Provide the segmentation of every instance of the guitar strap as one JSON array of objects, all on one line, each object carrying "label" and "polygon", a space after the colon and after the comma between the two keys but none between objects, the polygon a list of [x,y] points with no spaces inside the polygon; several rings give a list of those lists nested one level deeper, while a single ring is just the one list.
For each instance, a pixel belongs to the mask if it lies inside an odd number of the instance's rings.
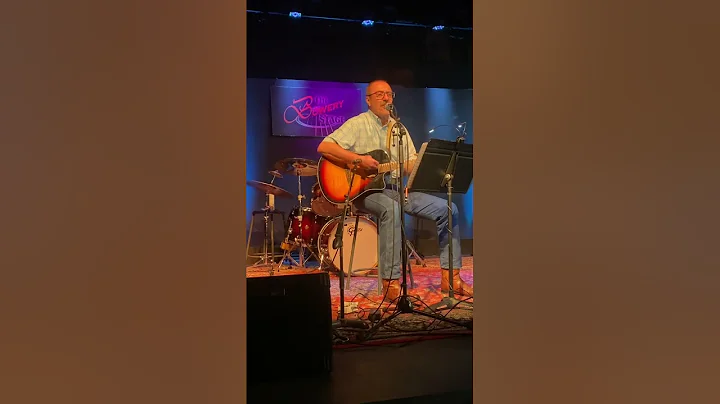
[{"label": "guitar strap", "polygon": [[391,157],[390,161],[392,162],[392,152],[391,147],[392,131],[395,126],[395,121],[391,118],[388,122],[388,127],[386,139],[386,149]]},{"label": "guitar strap", "polygon": [[[391,149],[392,131],[395,127],[396,125],[396,121],[391,118],[391,122],[390,120],[388,126],[386,141],[386,147],[391,157],[391,162],[392,160],[392,153]],[[400,156],[396,156],[396,160],[398,157]],[[394,169],[393,172],[395,171]]]},{"label": "guitar strap", "polygon": [[393,129],[395,125],[395,121],[391,119],[389,122],[388,127],[386,139],[386,148],[388,151],[388,153],[391,153],[390,144],[391,146],[392,129]]}]

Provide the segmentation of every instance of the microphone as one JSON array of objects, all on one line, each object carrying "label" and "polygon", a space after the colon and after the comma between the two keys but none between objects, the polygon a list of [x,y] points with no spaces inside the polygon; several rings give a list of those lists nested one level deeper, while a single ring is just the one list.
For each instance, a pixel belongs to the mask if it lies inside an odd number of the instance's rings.
[{"label": "microphone", "polygon": [[398,121],[399,121],[399,118],[397,117],[397,113],[396,109],[393,104],[388,103],[388,104],[385,105],[385,109],[389,111],[392,118]]},{"label": "microphone", "polygon": [[463,128],[461,133],[459,129],[458,130],[458,131],[460,134],[461,135],[457,137],[456,140],[457,143],[464,143],[465,139],[466,127],[467,122],[462,122],[462,123],[458,125],[458,128]]}]

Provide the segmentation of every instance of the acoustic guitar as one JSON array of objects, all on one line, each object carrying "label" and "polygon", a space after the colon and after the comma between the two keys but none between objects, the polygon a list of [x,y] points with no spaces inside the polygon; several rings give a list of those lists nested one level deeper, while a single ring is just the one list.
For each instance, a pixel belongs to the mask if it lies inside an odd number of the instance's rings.
[{"label": "acoustic guitar", "polygon": [[348,168],[344,165],[340,165],[323,157],[319,158],[318,165],[317,177],[319,186],[325,198],[334,203],[339,204],[344,204],[347,193],[351,202],[367,192],[385,189],[386,185],[385,177],[385,173],[390,172],[399,168],[399,163],[391,161],[390,157],[384,150],[378,149],[366,153],[358,155],[362,156],[369,155],[380,163],[377,169],[369,171],[359,168],[356,169],[351,188],[349,189],[350,181],[352,177],[352,170]]}]

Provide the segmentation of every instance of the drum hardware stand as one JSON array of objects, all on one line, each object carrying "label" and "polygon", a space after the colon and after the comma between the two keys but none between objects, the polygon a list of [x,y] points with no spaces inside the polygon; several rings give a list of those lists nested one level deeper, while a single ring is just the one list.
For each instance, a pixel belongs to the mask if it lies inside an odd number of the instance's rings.
[{"label": "drum hardware stand", "polygon": [[[270,265],[270,271],[272,274],[275,264],[274,257],[275,259],[274,248],[274,220],[270,221],[272,223],[268,224],[271,210],[274,210],[269,205],[264,207],[261,211],[265,213],[263,214],[264,226],[263,249],[262,258],[250,267],[266,266]],[[268,242],[270,242],[271,247],[271,251],[268,255]],[[270,240],[268,240],[268,226],[270,226],[269,236]],[[249,255],[249,243],[246,254]]]},{"label": "drum hardware stand", "polygon": [[[251,233],[254,223],[254,215],[257,213],[263,213],[264,226],[263,249],[262,258],[250,267],[270,266],[270,274],[272,274],[275,266],[274,221],[272,215],[276,213],[274,200],[276,192],[281,197],[285,197],[290,195],[288,192],[274,185],[273,183],[276,177],[283,177],[278,171],[271,171],[270,173],[273,177],[269,184],[255,181],[249,181],[248,184],[256,188],[265,190],[265,195],[266,203],[262,210],[253,212],[250,228]],[[249,257],[250,239],[248,239],[248,243],[246,249],[246,257]],[[267,250],[268,240],[272,248],[269,254]]]},{"label": "drum hardware stand", "polygon": [[[304,250],[309,247],[302,238],[303,229],[302,228],[303,211],[302,200],[306,197],[302,194],[301,181],[301,176],[311,175],[308,173],[303,173],[304,170],[312,171],[317,169],[315,161],[303,158],[286,158],[275,163],[275,168],[284,172],[291,173],[298,177],[298,191],[297,196],[299,204],[299,210],[297,218],[299,220],[300,234],[296,235],[294,239],[290,236],[293,234],[292,227],[292,215],[290,218],[290,226],[284,241],[282,242],[281,247],[285,252],[280,262],[280,268],[287,257],[294,263],[301,267],[305,267],[305,257]],[[300,262],[295,261],[289,254],[299,246],[299,254]]]},{"label": "drum hardware stand", "polygon": [[[345,197],[344,208],[332,242],[333,248],[339,251],[340,258],[339,267],[339,289],[340,293],[339,302],[339,310],[338,321],[333,326],[334,331],[338,327],[347,327],[364,329],[368,328],[366,323],[361,320],[349,320],[345,319],[344,279],[345,275],[344,266],[344,254],[343,231],[345,218],[350,204],[350,192],[352,185],[360,159],[352,161],[353,167],[348,187],[348,191]],[[351,262],[354,254],[359,216],[356,216],[356,225],[353,237],[353,242],[351,248]]]},{"label": "drum hardware stand", "polygon": [[[299,223],[300,229],[300,234],[291,239],[293,233],[292,222],[288,230],[288,234],[283,245],[285,252],[280,262],[283,263],[287,259],[296,265],[294,266],[305,268],[306,263],[305,254],[306,248],[310,253],[310,255],[315,257],[319,262],[320,260],[317,256],[302,238],[303,210],[302,201],[306,197],[302,194],[301,177],[301,171],[299,166],[295,164],[295,174],[298,180],[298,216],[296,217]],[[296,249],[298,250],[299,258],[299,262],[292,258],[291,253]]]},{"label": "drum hardware stand", "polygon": [[[408,255],[406,252],[407,243],[404,228],[404,221],[405,201],[402,195],[399,199],[401,215],[401,247],[403,250],[401,255],[402,261],[402,276],[401,293],[398,298],[395,311],[387,317],[383,318],[380,307],[368,316],[371,321],[376,322],[368,331],[364,333],[363,338],[367,338],[379,330],[385,324],[401,314],[417,314],[457,325],[466,327],[472,330],[472,322],[465,322],[459,321],[434,313],[414,309],[408,297],[407,290],[407,275]],[[397,131],[393,131],[393,136],[397,136],[398,144],[398,159],[400,176],[404,174],[403,139],[408,132],[397,116],[394,105],[389,104],[385,106],[390,112],[391,117],[396,121]],[[420,165],[422,162],[422,155],[420,155],[416,164]],[[421,167],[415,167],[416,170]]]},{"label": "drum hardware stand", "polygon": [[[305,257],[305,251],[306,249],[309,253],[308,257],[312,256],[320,263],[320,259],[302,238],[301,235],[295,237],[292,242],[292,243],[286,241],[290,240],[290,234],[292,234],[292,229],[290,229],[287,239],[283,244],[283,248],[285,252],[280,262],[284,262],[286,258],[298,267],[306,268],[307,259]],[[298,250],[299,258],[299,262],[294,259],[290,254],[297,249]],[[289,267],[293,265],[288,265]],[[301,220],[300,223],[302,225]]]},{"label": "drum hardware stand", "polygon": [[[302,238],[302,227],[300,234],[292,238],[293,230],[291,226],[288,231],[288,236],[282,244],[282,247],[285,252],[280,262],[282,263],[287,259],[297,267],[306,268],[306,262],[307,264],[305,249],[309,252],[308,257],[314,257],[319,263],[321,260],[312,249]],[[290,254],[297,249],[299,256],[299,262],[294,259]],[[302,226],[302,213],[297,217],[299,221],[300,226]],[[287,266],[292,267],[292,264]],[[288,241],[292,239],[292,242]]]}]

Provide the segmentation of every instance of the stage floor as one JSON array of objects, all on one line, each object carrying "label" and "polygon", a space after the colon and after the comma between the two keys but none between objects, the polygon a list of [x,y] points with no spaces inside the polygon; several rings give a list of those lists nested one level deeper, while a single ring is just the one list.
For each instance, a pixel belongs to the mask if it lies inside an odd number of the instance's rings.
[{"label": "stage floor", "polygon": [[[467,327],[449,323],[440,318],[434,318],[414,313],[398,315],[373,334],[371,339],[378,340],[396,341],[399,337],[426,336],[430,334],[451,335],[468,332]],[[441,301],[446,295],[442,294],[440,289],[441,271],[438,257],[424,258],[425,266],[417,265],[413,259],[410,266],[415,287],[410,287],[411,278],[409,272],[407,277],[408,285],[408,295],[415,309],[431,312],[428,307]],[[368,315],[377,309],[382,300],[378,290],[377,270],[371,270],[366,274],[353,276],[350,280],[350,286],[344,289],[345,319],[368,320]],[[463,296],[454,296],[460,303],[455,306],[433,312],[437,315],[460,321],[471,321],[473,299]],[[247,277],[281,276],[308,273],[319,271],[316,263],[307,263],[308,268],[291,267],[284,269],[277,269],[271,274],[267,267],[247,267]],[[333,320],[337,319],[340,306],[340,295],[339,278],[337,272],[330,272],[330,286]],[[468,284],[473,285],[473,260],[470,255],[462,259],[461,277]],[[352,335],[344,335],[335,344],[350,343],[354,340]],[[382,317],[390,316],[394,309],[392,306]],[[387,302],[382,308],[387,310]]]}]

